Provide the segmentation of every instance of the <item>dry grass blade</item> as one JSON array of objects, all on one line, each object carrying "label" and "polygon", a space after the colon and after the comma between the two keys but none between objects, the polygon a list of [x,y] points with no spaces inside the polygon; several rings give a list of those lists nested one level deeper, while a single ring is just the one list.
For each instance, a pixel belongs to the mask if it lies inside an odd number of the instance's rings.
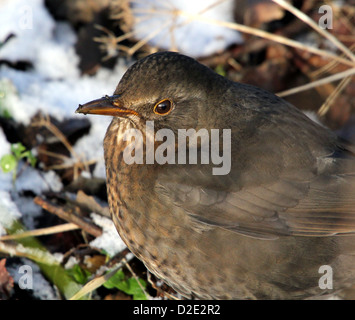
[{"label": "dry grass blade", "polygon": [[318,111],[318,115],[321,117],[325,115],[328,111],[335,100],[344,89],[350,82],[352,77],[350,76],[343,79],[342,80],[337,87],[332,93],[326,100],[323,105],[322,105]]},{"label": "dry grass blade", "polygon": [[[54,165],[47,168],[48,169],[54,169],[52,170],[63,169],[73,167],[74,169],[74,181],[78,178],[80,169],[84,169],[84,170],[89,172],[89,165],[90,165],[96,162],[96,160],[86,161],[82,161],[80,157],[76,152],[64,134],[50,121],[49,117],[42,117],[41,119],[33,123],[32,122],[32,126],[40,127],[44,127],[52,133],[56,137],[57,137],[70,153],[74,160],[75,164]],[[61,159],[65,161],[71,160],[71,158],[61,155],[56,155],[47,151],[42,151],[41,152],[54,157]]]},{"label": "dry grass blade", "polygon": [[62,154],[60,154],[46,150],[39,149],[38,152],[39,153],[50,156],[51,157],[62,160],[63,161],[67,161],[71,159],[67,156]]},{"label": "dry grass blade", "polygon": [[90,281],[79,291],[72,297],[71,296],[70,300],[78,300],[95,290],[101,286],[108,280],[113,276],[115,275],[118,270],[119,270],[125,265],[131,273],[146,296],[147,297],[149,297],[149,295],[141,284],[138,277],[137,276],[130,266],[126,258],[123,258],[112,270],[107,273],[103,275],[97,277]]},{"label": "dry grass blade", "polygon": [[[167,23],[163,24],[158,28],[154,30],[146,37],[136,43],[136,45],[127,51],[131,55],[166,28],[172,29],[179,26],[173,24],[175,23],[177,17],[180,16],[185,18],[185,24],[194,20],[224,27],[242,32],[273,41],[292,47],[331,59],[348,66],[355,67],[355,58],[351,51],[347,48],[334,37],[326,31],[322,29],[312,20],[306,15],[300,11],[296,12],[302,14],[302,19],[309,24],[311,24],[314,28],[328,39],[329,39],[347,55],[353,61],[350,61],[344,57],[340,57],[332,52],[305,45],[297,41],[293,40],[258,29],[240,24],[232,22],[223,21],[207,17],[202,14],[220,3],[222,1],[217,1],[199,13],[195,14],[173,8],[164,8],[160,9],[153,7],[150,9],[133,9],[134,13],[141,15],[140,19],[145,19],[150,15],[171,16]],[[291,7],[292,12],[297,9]],[[275,0],[278,3],[283,1]],[[131,35],[136,32],[132,31]],[[137,21],[140,20],[136,18]]]},{"label": "dry grass blade", "polygon": [[43,228],[38,229],[10,235],[7,235],[0,237],[0,241],[13,240],[15,240],[33,236],[40,236],[59,233],[78,229],[80,228],[75,224],[73,223],[67,223],[60,225],[51,227]]},{"label": "dry grass blade", "polygon": [[[87,166],[94,164],[98,162],[98,159],[92,159],[94,160],[82,161],[80,163],[76,163],[72,164],[73,163],[55,165],[47,166],[46,169],[49,170],[58,170],[65,169],[69,168],[74,167],[74,169],[79,170],[77,169],[82,169],[82,165]],[[74,176],[75,177],[78,175],[74,175]],[[74,180],[76,179],[74,178]]]},{"label": "dry grass blade", "polygon": [[69,142],[62,132],[48,119],[46,119],[42,118],[41,120],[37,121],[32,124],[33,126],[46,127],[52,134],[58,138],[73,156],[78,160],[79,160],[79,156],[78,156]]},{"label": "dry grass blade", "polygon": [[142,40],[138,41],[133,47],[128,50],[128,54],[131,55],[132,55],[139,49],[143,46],[150,40],[152,39],[157,35],[163,30],[168,27],[171,22],[169,20],[168,22],[162,25],[158,28],[152,31],[147,37]]},{"label": "dry grass blade", "polygon": [[226,1],[227,0],[218,0],[214,2],[199,12],[199,14],[202,14],[214,8],[222,3]]},{"label": "dry grass blade", "polygon": [[122,268],[124,262],[120,262],[116,267],[106,274],[97,277],[90,281],[83,287],[73,296],[68,300],[78,300],[95,290],[101,286],[108,280],[113,276],[114,276],[117,271]]},{"label": "dry grass blade", "polygon": [[326,30],[319,27],[315,21],[314,21],[305,14],[290,4],[286,2],[283,0],[271,0],[276,3],[296,16],[301,20],[307,24],[324,37],[330,41],[354,62],[355,62],[355,57],[352,52],[335,37]]},{"label": "dry grass blade", "polygon": [[322,56],[333,59],[343,64],[354,67],[355,66],[355,62],[343,58],[331,52],[306,45],[294,40],[289,39],[282,36],[277,35],[258,29],[235,23],[223,21],[218,20],[202,16],[197,14],[193,14],[183,11],[176,11],[176,13],[187,18],[202,21],[208,23],[226,27],[232,29],[236,30],[273,41],[289,46]]},{"label": "dry grass blade", "polygon": [[299,86],[295,88],[287,90],[277,93],[278,97],[283,97],[287,96],[307,90],[311,89],[315,87],[329,83],[335,81],[348,77],[355,75],[355,68],[353,68],[342,72],[338,73],[328,77],[318,80],[315,81],[305,85]]},{"label": "dry grass blade", "polygon": [[122,261],[130,272],[134,278],[137,282],[140,288],[148,299],[151,296],[146,292],[145,288],[144,288],[139,280],[139,279],[131,267],[125,257],[124,259],[123,257]]},{"label": "dry grass blade", "polygon": [[[327,72],[331,72],[334,68],[338,66],[338,62],[336,61],[331,61],[322,67],[310,73],[309,76],[312,79],[314,79]],[[351,45],[349,49],[353,52],[355,48],[355,43],[352,45]],[[344,54],[341,55],[344,56]],[[355,41],[355,38],[354,39]]]}]

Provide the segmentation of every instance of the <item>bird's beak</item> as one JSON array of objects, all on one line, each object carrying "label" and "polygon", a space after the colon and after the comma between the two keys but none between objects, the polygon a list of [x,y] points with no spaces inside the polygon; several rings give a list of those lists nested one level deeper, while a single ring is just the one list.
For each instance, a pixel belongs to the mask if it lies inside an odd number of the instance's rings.
[{"label": "bird's beak", "polygon": [[94,100],[79,106],[75,112],[75,113],[90,114],[105,115],[109,116],[126,117],[129,115],[134,115],[138,116],[138,113],[133,110],[125,108],[122,103],[120,99],[120,95],[115,95],[111,96],[106,96],[100,99]]}]

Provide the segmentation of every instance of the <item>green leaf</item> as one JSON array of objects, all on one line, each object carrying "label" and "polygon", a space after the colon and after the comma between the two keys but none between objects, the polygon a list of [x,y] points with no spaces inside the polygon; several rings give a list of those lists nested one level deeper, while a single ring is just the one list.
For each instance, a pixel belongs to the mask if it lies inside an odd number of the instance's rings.
[{"label": "green leaf", "polygon": [[[4,78],[0,80],[0,117],[2,117],[6,119],[8,119],[12,118],[12,116],[10,112],[11,109],[15,107],[13,102],[11,102],[11,97],[19,95],[17,93],[17,92],[16,88],[13,83],[8,79]],[[0,49],[1,47],[1,41],[0,43]]]},{"label": "green leaf", "polygon": [[12,152],[18,160],[22,158],[22,156],[23,158],[22,153],[27,150],[26,149],[25,146],[24,147],[22,143],[16,143],[11,145],[11,150]]},{"label": "green leaf", "polygon": [[32,151],[26,151],[21,154],[21,158],[27,158],[28,161],[31,165],[33,167],[35,166],[37,159],[35,158],[31,152]]},{"label": "green leaf", "polygon": [[11,119],[12,117],[11,113],[7,110],[9,109],[4,108],[0,108],[0,116],[6,119]]},{"label": "green leaf", "polygon": [[37,160],[32,154],[31,151],[29,157],[28,155],[28,159],[29,161],[31,166],[34,167],[35,167]]},{"label": "green leaf", "polygon": [[14,155],[10,154],[5,154],[0,160],[0,166],[3,172],[7,173],[10,172],[16,168],[18,162]]},{"label": "green leaf", "polygon": [[[116,272],[116,274],[109,279],[104,283],[104,287],[111,289],[116,288],[120,290],[129,295],[133,295],[133,299],[136,300],[147,300],[147,298],[141,287],[142,286],[145,289],[147,285],[145,281],[143,279],[139,279],[139,283],[138,283],[136,279],[132,277],[127,279],[122,269],[121,269]],[[141,286],[139,285],[140,282]]]},{"label": "green leaf", "polygon": [[120,269],[110,278],[102,285],[108,289],[110,289],[117,288],[117,284],[125,280],[125,276],[122,270]]},{"label": "green leaf", "polygon": [[79,266],[81,265],[74,265],[74,267],[68,270],[69,275],[73,277],[74,280],[80,284],[86,284],[88,281],[88,279],[91,274],[89,271],[84,269]]},{"label": "green leaf", "polygon": [[133,278],[130,278],[126,281],[127,285],[127,291],[124,291],[128,294],[133,295],[133,299],[136,300],[145,300],[147,299],[141,287],[146,288],[146,282],[142,279],[138,279],[141,285],[142,286],[140,286],[136,279],[132,277]]},{"label": "green leaf", "polygon": [[11,151],[16,159],[17,159],[17,161],[23,158],[27,158],[28,161],[33,168],[36,164],[37,160],[29,150],[26,150],[26,148],[23,144],[19,142],[11,145]]},{"label": "green leaf", "polygon": [[133,300],[148,300],[148,299],[145,293],[141,290],[140,291],[140,292],[133,295]]}]

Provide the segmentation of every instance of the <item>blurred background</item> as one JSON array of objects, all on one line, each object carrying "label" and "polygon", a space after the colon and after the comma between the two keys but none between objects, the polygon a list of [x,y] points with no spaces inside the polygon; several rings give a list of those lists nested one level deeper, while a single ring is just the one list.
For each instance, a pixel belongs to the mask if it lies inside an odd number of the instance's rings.
[{"label": "blurred background", "polygon": [[[146,55],[163,50],[177,51],[193,57],[229,79],[258,86],[279,95],[299,108],[313,119],[332,129],[345,139],[355,142],[354,106],[355,102],[355,57],[353,53],[355,46],[355,1],[275,0],[134,0],[0,0],[0,299],[69,299],[89,281],[111,272],[114,276],[102,286],[98,285],[75,298],[96,299],[168,299],[177,295],[148,273],[140,262],[132,257],[119,237],[109,218],[107,207],[102,141],[110,119],[102,117],[83,117],[74,113],[78,105],[114,92],[116,85],[129,66]],[[23,265],[29,266],[33,282],[24,283],[20,270]]]}]

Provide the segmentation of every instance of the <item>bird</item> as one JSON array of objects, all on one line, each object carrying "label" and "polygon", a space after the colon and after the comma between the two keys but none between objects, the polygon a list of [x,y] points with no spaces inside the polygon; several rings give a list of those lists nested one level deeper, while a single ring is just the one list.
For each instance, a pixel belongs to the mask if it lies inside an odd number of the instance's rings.
[{"label": "bird", "polygon": [[78,106],[76,113],[113,116],[104,139],[104,155],[106,170],[108,202],[113,221],[122,239],[133,254],[145,264],[148,270],[174,289],[185,299],[242,300],[324,299],[351,290],[355,280],[355,163],[354,146],[336,135],[333,131],[313,121],[297,108],[276,95],[258,87],[229,80],[194,59],[176,52],[163,51],[146,56],[128,68],[111,96],[106,96]]}]

